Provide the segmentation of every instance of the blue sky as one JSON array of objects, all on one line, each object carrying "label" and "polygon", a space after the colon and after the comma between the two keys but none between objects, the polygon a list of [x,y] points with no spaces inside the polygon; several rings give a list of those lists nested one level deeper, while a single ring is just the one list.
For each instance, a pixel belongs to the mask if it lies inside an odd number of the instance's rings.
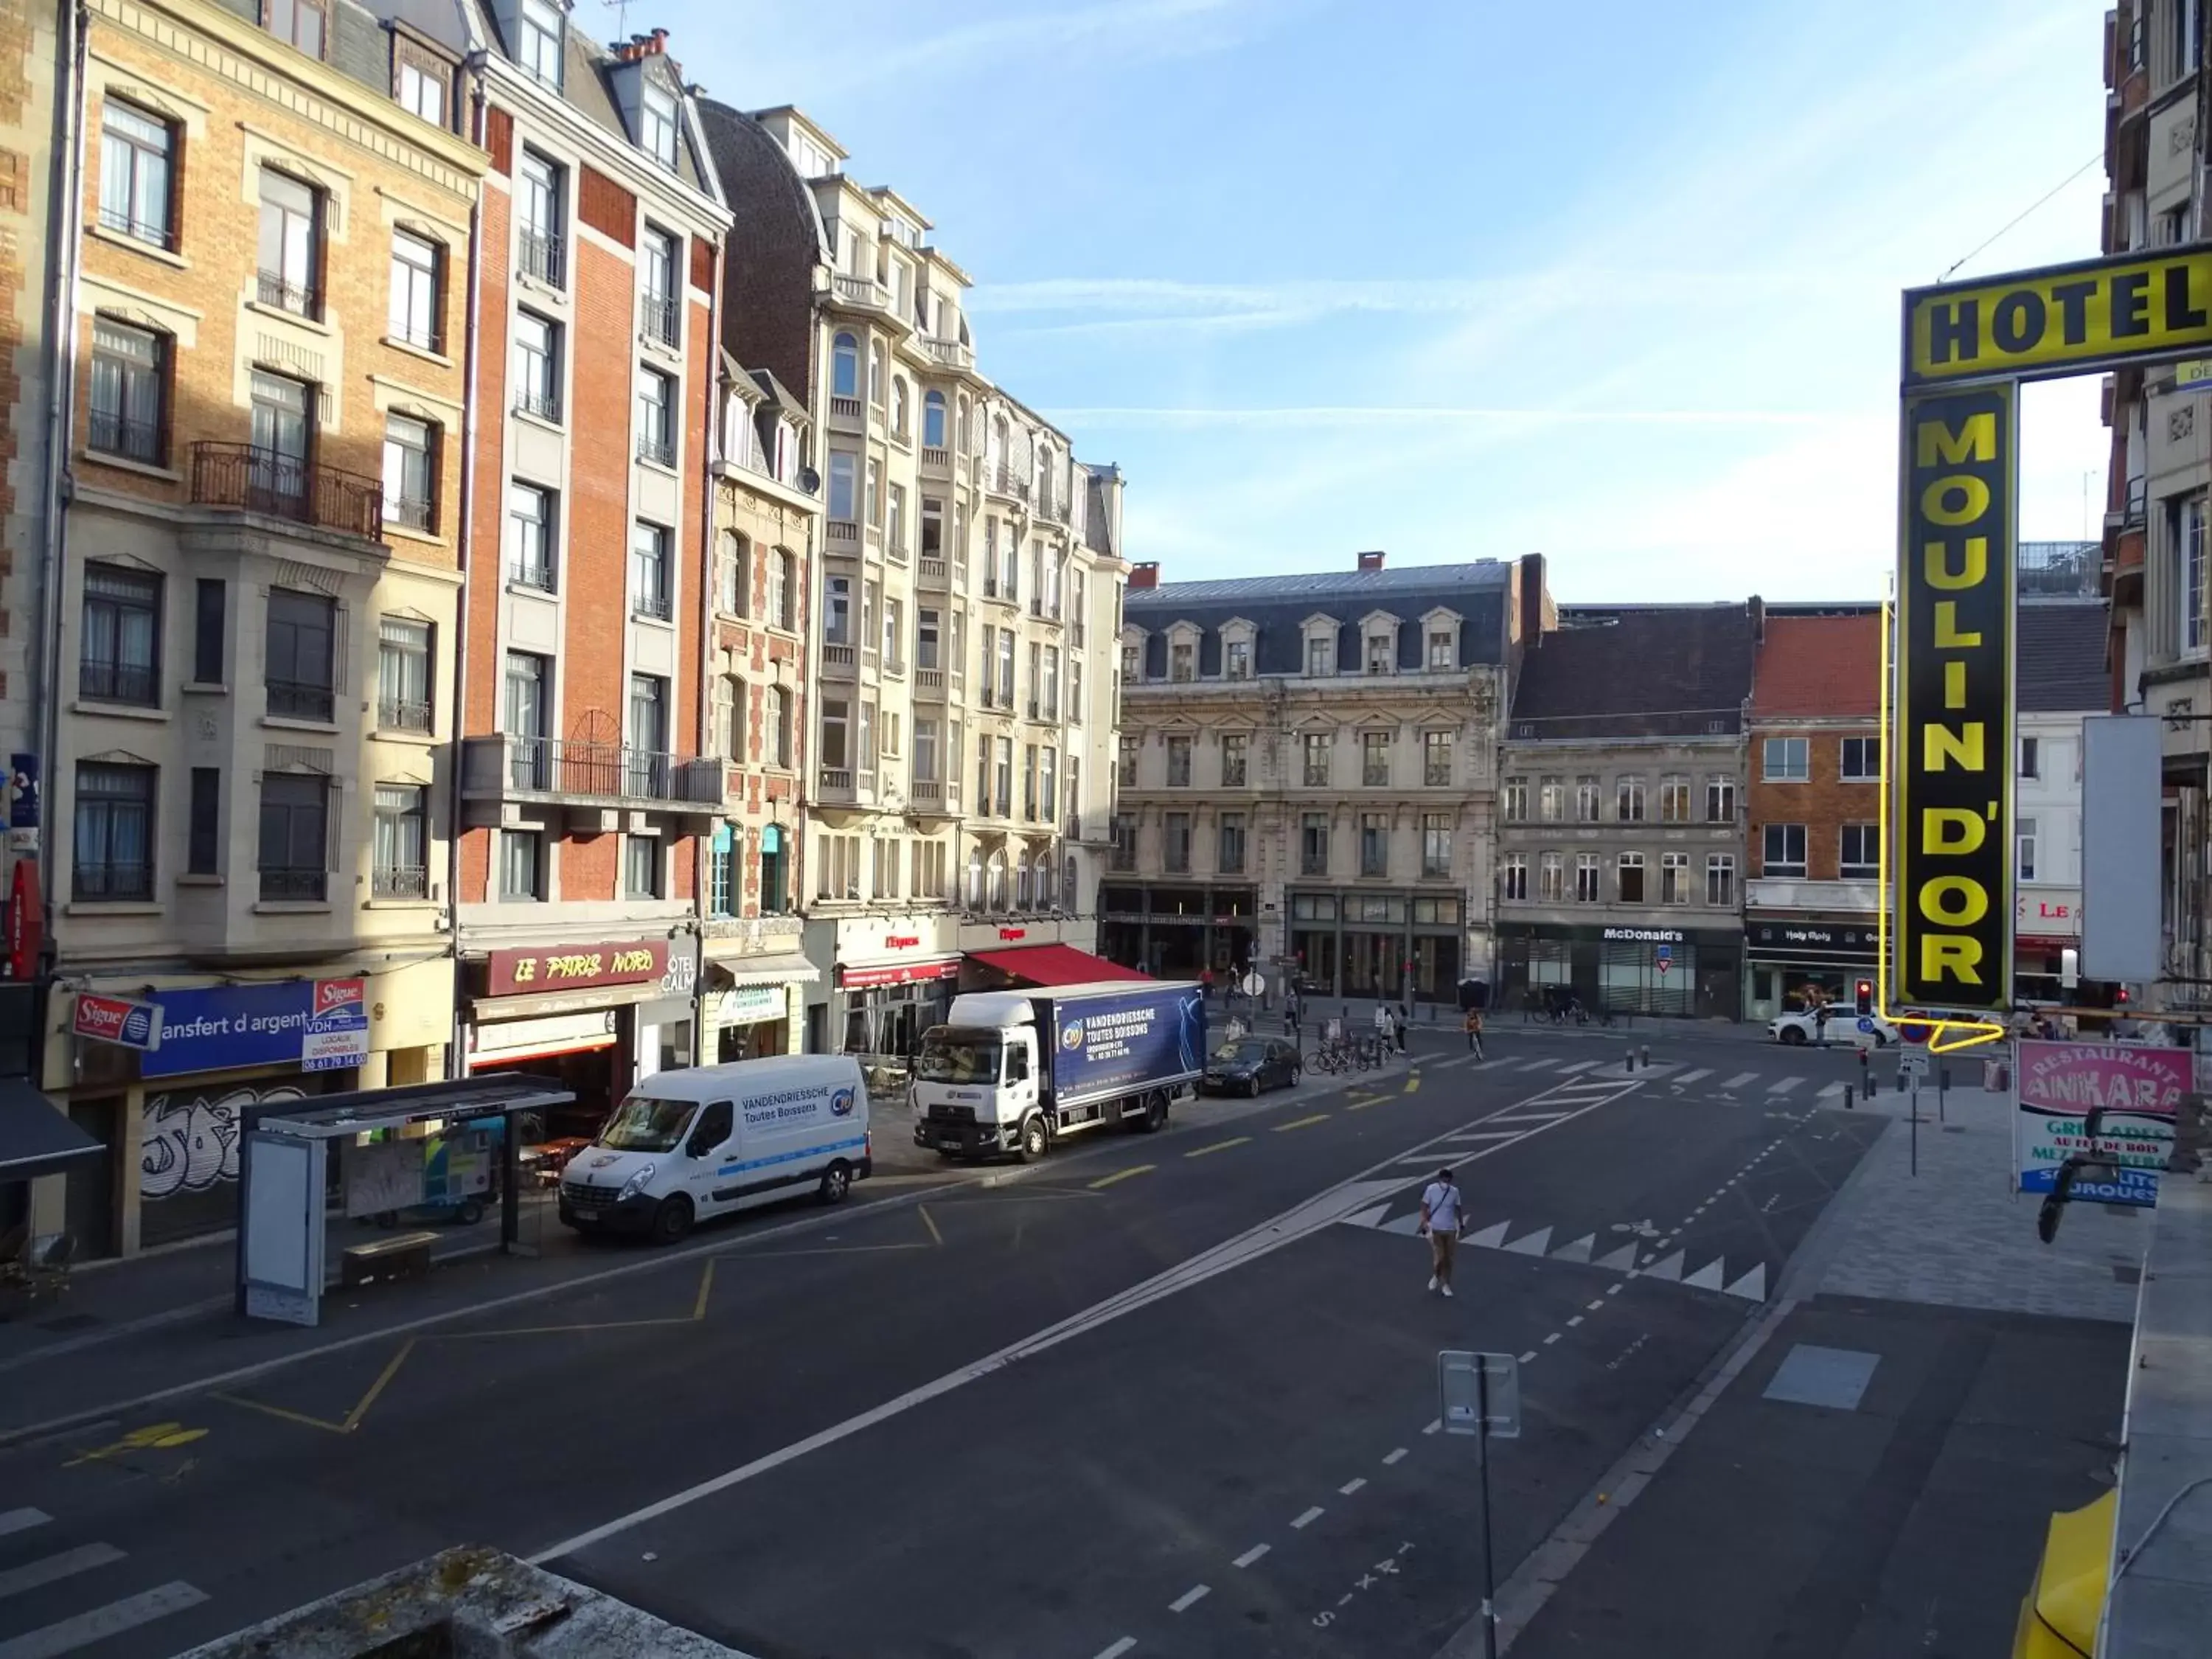
[{"label": "blue sky", "polygon": [[[1900,288],[1932,280],[2102,151],[2101,5],[2088,0],[1729,0],[1664,8],[1634,0],[1513,8],[1491,0],[969,0],[947,7],[843,0],[833,9],[633,0],[626,27],[668,27],[688,76],[744,107],[796,102],[842,141],[863,182],[891,184],[933,219],[935,241],[978,280],[970,303],[982,368],[1129,477],[1125,550],[1175,579],[1346,566],[1361,547],[1416,563],[1545,550],[1565,600],[1873,597],[1893,559],[1896,322]],[[2085,472],[2100,503],[2105,443],[2094,379],[2030,388],[2024,413],[2023,535],[2082,536]],[[2100,162],[1960,269],[1969,275],[2095,254]],[[578,23],[614,37],[614,10],[580,0]]]}]

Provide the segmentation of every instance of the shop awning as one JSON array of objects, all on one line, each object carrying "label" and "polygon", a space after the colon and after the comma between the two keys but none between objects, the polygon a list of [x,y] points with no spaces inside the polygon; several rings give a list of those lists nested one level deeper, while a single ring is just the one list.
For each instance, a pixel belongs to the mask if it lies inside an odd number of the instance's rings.
[{"label": "shop awning", "polygon": [[76,1160],[100,1156],[106,1149],[77,1126],[25,1079],[0,1079],[0,1182],[22,1181],[61,1171]]},{"label": "shop awning", "polygon": [[1036,986],[1048,987],[1118,981],[1146,981],[1152,976],[1065,945],[1049,944],[995,951],[968,953],[974,961]]},{"label": "shop awning", "polygon": [[819,979],[819,969],[807,957],[797,952],[762,957],[726,959],[715,962],[714,969],[734,988],[796,982],[811,984]]}]

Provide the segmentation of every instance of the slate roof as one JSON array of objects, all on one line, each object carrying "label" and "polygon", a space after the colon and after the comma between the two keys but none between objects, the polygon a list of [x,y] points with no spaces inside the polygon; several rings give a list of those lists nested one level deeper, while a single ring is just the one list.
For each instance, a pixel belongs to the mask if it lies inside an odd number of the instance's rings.
[{"label": "slate roof", "polygon": [[1374,571],[1294,573],[1260,577],[1170,583],[1127,595],[1128,610],[1157,601],[1176,606],[1238,600],[1253,595],[1288,596],[1353,601],[1374,595],[1417,590],[1492,587],[1502,590],[1509,584],[1510,567],[1499,560],[1486,560],[1469,563],[1406,566]]},{"label": "slate roof", "polygon": [[2106,602],[2101,599],[2029,600],[2019,605],[2015,633],[2015,687],[2018,708],[2026,713],[2108,712],[2112,705],[2112,682],[2107,665],[2109,624]]},{"label": "slate roof", "polygon": [[1880,707],[1881,617],[1877,608],[1858,615],[1796,616],[1768,614],[1757,657],[1752,697],[1753,719],[1875,717]]},{"label": "slate roof", "polygon": [[1109,519],[1109,488],[1118,476],[1118,467],[1113,465],[1079,464],[1085,472],[1086,507],[1085,517],[1085,544],[1091,550],[1108,556],[1118,556],[1118,550],[1113,544],[1113,528]]},{"label": "slate roof", "polygon": [[1741,602],[1711,605],[1561,608],[1559,626],[1526,651],[1508,732],[1510,739],[1556,740],[1644,737],[1706,737],[1741,732],[1743,708],[1751,693],[1755,652],[1748,606]]}]

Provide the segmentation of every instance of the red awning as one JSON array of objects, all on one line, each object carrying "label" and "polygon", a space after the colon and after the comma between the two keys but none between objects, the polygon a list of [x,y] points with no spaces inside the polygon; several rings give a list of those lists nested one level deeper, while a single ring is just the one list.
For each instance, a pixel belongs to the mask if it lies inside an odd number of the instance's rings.
[{"label": "red awning", "polygon": [[969,953],[972,960],[1038,987],[1051,987],[1117,981],[1146,981],[1151,976],[1067,945],[1049,944],[1003,950]]}]

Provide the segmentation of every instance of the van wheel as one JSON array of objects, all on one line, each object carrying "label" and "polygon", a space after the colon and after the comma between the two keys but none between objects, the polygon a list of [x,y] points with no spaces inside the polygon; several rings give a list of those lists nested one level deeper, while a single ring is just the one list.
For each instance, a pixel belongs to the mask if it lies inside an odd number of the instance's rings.
[{"label": "van wheel", "polygon": [[665,1200],[655,1212],[651,1230],[652,1239],[657,1244],[672,1244],[683,1239],[692,1228],[694,1214],[690,1200],[679,1194]]},{"label": "van wheel", "polygon": [[1155,1133],[1167,1126],[1169,1114],[1169,1104],[1167,1097],[1164,1091],[1158,1091],[1149,1097],[1144,1115],[1141,1121],[1143,1132],[1148,1133]]},{"label": "van wheel", "polygon": [[463,1200],[456,1212],[456,1218],[459,1225],[472,1226],[483,1220],[485,1212],[485,1206],[480,1200],[474,1198]]},{"label": "van wheel", "polygon": [[1042,1115],[1031,1114],[1022,1124],[1014,1156],[1017,1162],[1026,1164],[1042,1158],[1048,1148],[1048,1138]]},{"label": "van wheel", "polygon": [[827,1205],[834,1205],[842,1200],[849,1193],[851,1182],[851,1167],[842,1159],[832,1163],[823,1173],[818,1190],[819,1200]]}]

